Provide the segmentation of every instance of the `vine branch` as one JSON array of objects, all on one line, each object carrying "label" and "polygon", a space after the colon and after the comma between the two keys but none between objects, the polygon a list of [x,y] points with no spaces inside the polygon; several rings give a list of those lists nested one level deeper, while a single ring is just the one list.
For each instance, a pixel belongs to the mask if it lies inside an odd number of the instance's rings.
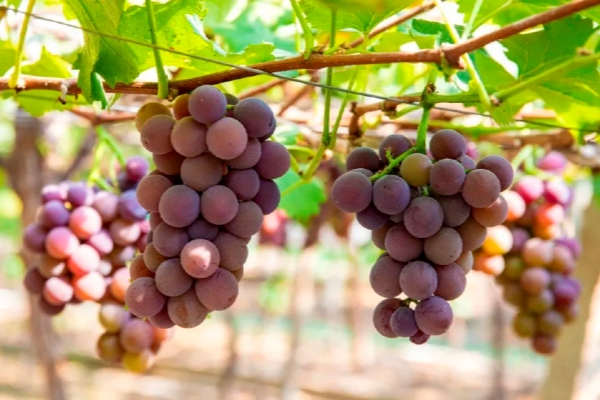
[{"label": "vine branch", "polygon": [[[358,54],[337,54],[324,56],[313,53],[309,59],[300,56],[250,65],[249,67],[257,71],[252,71],[245,69],[231,69],[185,80],[175,80],[170,82],[170,88],[174,89],[181,93],[186,93],[203,84],[217,84],[245,78],[257,75],[259,71],[273,73],[295,70],[318,69],[354,65],[369,65],[405,62],[414,63],[440,63],[444,58],[452,67],[461,68],[460,59],[462,55],[479,49],[490,43],[504,39],[536,26],[554,21],[575,13],[600,4],[600,0],[576,0],[528,18],[516,22],[494,31],[458,44],[444,46],[440,49],[429,49],[412,52],[389,52]],[[16,90],[48,90],[61,91],[65,84],[68,88],[66,94],[71,95],[81,94],[81,89],[77,86],[75,77],[67,80],[62,79],[42,77],[24,76],[22,85],[17,86]],[[159,85],[155,82],[133,82],[128,84],[117,83],[114,87],[104,84],[105,91],[109,93],[127,93],[155,95]],[[8,79],[0,79],[0,90],[12,89],[8,84]],[[173,50],[163,49],[167,51],[176,52]]]}]

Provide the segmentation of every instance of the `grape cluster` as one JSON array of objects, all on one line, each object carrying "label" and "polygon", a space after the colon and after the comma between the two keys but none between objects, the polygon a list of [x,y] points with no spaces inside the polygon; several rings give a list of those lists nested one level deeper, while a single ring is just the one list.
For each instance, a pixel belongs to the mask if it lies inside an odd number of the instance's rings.
[{"label": "grape cluster", "polygon": [[140,318],[147,318],[156,327],[165,329],[176,325],[187,329],[200,325],[211,311],[224,310],[232,306],[238,295],[238,281],[243,277],[243,267],[248,255],[247,242],[260,230],[264,215],[270,214],[277,208],[280,198],[278,187],[273,180],[285,174],[290,165],[290,156],[283,145],[269,139],[276,128],[275,117],[266,103],[256,98],[240,100],[213,87],[205,85],[175,100],[172,114],[168,108],[158,103],[148,103],[139,110],[136,120],[143,146],[151,152],[157,169],[141,181],[137,189],[138,202],[150,213],[151,232],[146,250],[131,263],[132,283],[127,291],[126,302],[132,314]]},{"label": "grape cluster", "polygon": [[153,364],[155,356],[161,346],[172,334],[172,329],[162,329],[156,327],[148,321],[138,318],[125,309],[122,303],[107,302],[100,307],[99,320],[105,331],[98,339],[96,347],[98,355],[103,360],[115,364],[120,364],[129,371],[140,373],[149,369]]},{"label": "grape cluster", "polygon": [[573,320],[578,314],[577,300],[581,290],[579,282],[570,276],[574,270],[580,251],[579,243],[575,239],[562,236],[561,224],[572,198],[572,190],[559,176],[566,168],[566,159],[560,153],[550,152],[538,160],[537,166],[545,180],[534,174],[524,174],[517,179],[512,189],[504,194],[508,208],[506,223],[490,229],[481,249],[475,254],[474,269],[496,277],[497,282],[501,285],[505,301],[519,309],[513,320],[513,329],[518,336],[530,339],[533,350],[541,354],[552,354],[556,348],[556,337],[564,324]]},{"label": "grape cluster", "polygon": [[382,141],[378,153],[368,148],[357,148],[349,154],[346,164],[348,171],[334,182],[331,195],[334,202],[343,212],[356,213],[358,223],[372,232],[372,242],[384,252],[374,264],[370,274],[370,282],[374,291],[385,299],[378,304],[374,311],[373,320],[376,330],[386,338],[409,337],[414,344],[423,344],[433,335],[441,335],[449,329],[453,319],[453,313],[448,301],[458,298],[466,288],[466,274],[471,270],[473,261],[472,251],[480,247],[486,236],[486,230],[503,222],[506,215],[506,202],[500,193],[512,184],[513,170],[506,159],[495,156],[485,157],[477,164],[467,154],[467,143],[459,133],[451,130],[441,130],[432,136],[430,143],[431,157],[414,151],[408,139],[400,135],[390,135]]},{"label": "grape cluster", "polygon": [[[44,186],[42,193],[42,205],[36,217],[36,221],[26,228],[23,237],[25,246],[30,250],[40,254],[36,265],[28,270],[24,279],[25,288],[31,293],[39,296],[40,308],[48,315],[58,315],[69,303],[74,304],[88,300],[98,302],[111,300],[124,301],[125,289],[129,282],[126,264],[135,256],[136,252],[144,250],[150,226],[146,219],[147,213],[138,203],[133,189],[148,171],[148,164],[144,158],[134,157],[127,161],[125,169],[119,176],[120,195],[90,187],[84,183],[66,182]],[[127,277],[125,280],[121,278],[125,273]]]}]

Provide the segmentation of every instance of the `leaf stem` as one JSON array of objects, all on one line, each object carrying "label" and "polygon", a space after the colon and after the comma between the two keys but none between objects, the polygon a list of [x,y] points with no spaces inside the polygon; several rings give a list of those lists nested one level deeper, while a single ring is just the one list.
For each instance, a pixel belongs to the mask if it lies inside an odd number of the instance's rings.
[{"label": "leaf stem", "polygon": [[469,20],[466,25],[462,37],[462,41],[467,40],[470,35],[471,35],[475,22],[477,16],[483,3],[483,0],[475,0],[475,3],[472,10]]},{"label": "leaf stem", "polygon": [[[350,94],[346,93],[342,102],[332,129],[331,134],[331,139],[328,148],[334,150],[337,138],[337,133],[347,104],[349,100]],[[354,67],[355,69],[348,84],[348,89],[350,90],[352,89],[359,71],[359,67]]]},{"label": "leaf stem", "polygon": [[14,68],[12,74],[8,83],[9,88],[16,88],[18,84],[19,79],[21,70],[21,64],[24,48],[28,26],[30,21],[34,6],[36,0],[29,0],[27,5],[27,9],[23,19],[16,52]]},{"label": "leaf stem", "polygon": [[290,0],[293,11],[301,26],[303,33],[305,45],[304,54],[304,59],[310,58],[314,45],[314,37],[311,29],[298,3],[298,0]]},{"label": "leaf stem", "polygon": [[[468,54],[463,54],[461,57],[472,80],[478,92],[480,101],[485,110],[491,111],[492,105],[490,98],[478,73]],[[447,29],[453,41],[457,44],[459,44],[461,40],[459,35],[454,26],[448,18],[444,11],[440,0],[434,0]]]},{"label": "leaf stem", "polygon": [[392,172],[405,158],[411,154],[415,153],[417,150],[414,146],[392,160],[386,167],[386,168],[376,174],[372,175],[369,179],[373,182],[382,177]]},{"label": "leaf stem", "polygon": [[527,159],[533,156],[533,146],[531,145],[527,145],[522,148],[519,151],[511,161],[511,165],[514,171],[517,171],[523,162]]},{"label": "leaf stem", "polygon": [[[155,65],[157,72],[158,85],[157,92],[157,96],[161,99],[167,99],[169,92],[169,82],[164,67],[159,49],[153,46],[153,52],[155,60]],[[145,0],[146,9],[147,13],[151,36],[152,44],[158,46],[157,32],[155,17],[153,7],[152,0]]]},{"label": "leaf stem", "polygon": [[574,58],[561,63],[542,72],[530,78],[528,78],[510,87],[496,92],[492,96],[498,100],[502,101],[536,85],[553,77],[554,75],[592,63],[600,60],[600,53],[596,53],[591,55],[579,55]]}]

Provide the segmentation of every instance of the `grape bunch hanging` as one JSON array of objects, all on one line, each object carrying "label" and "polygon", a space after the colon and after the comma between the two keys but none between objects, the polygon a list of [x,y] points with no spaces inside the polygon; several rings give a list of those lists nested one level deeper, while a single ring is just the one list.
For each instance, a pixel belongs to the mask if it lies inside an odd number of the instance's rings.
[{"label": "grape bunch hanging", "polygon": [[29,268],[24,279],[26,290],[39,297],[41,310],[49,315],[57,315],[68,305],[88,300],[97,302],[124,301],[125,287],[129,280],[118,280],[113,277],[127,273],[126,263],[145,247],[149,226],[146,220],[147,213],[137,202],[134,188],[148,171],[148,163],[143,158],[135,157],[127,161],[125,169],[119,176],[119,194],[93,188],[82,182],[66,182],[44,186],[41,195],[43,204],[36,216],[36,221],[25,229],[23,240],[28,249],[39,254],[36,265]]},{"label": "grape bunch hanging", "polygon": [[356,148],[349,154],[346,164],[348,171],[334,182],[331,195],[334,202],[343,212],[355,213],[359,224],[372,231],[372,242],[384,252],[374,264],[370,274],[370,282],[374,291],[384,299],[374,309],[373,322],[378,333],[388,338],[407,337],[415,344],[423,344],[433,335],[442,335],[452,326],[453,314],[449,301],[458,298],[466,288],[466,274],[471,270],[473,262],[472,251],[480,247],[485,239],[487,228],[501,224],[505,218],[506,202],[500,193],[512,184],[514,170],[506,159],[496,156],[485,157],[477,163],[467,155],[467,143],[460,134],[452,130],[441,130],[432,136],[430,143],[430,156],[416,152],[407,138],[401,135],[390,135],[382,141],[378,153],[369,148]]},{"label": "grape bunch hanging", "polygon": [[572,200],[573,192],[561,177],[567,164],[566,158],[557,152],[550,152],[538,160],[537,167],[541,172],[527,173],[523,171],[511,190],[504,194],[508,206],[506,222],[490,230],[482,248],[475,254],[474,269],[497,277],[496,281],[501,285],[504,299],[518,310],[513,320],[513,330],[518,336],[530,339],[532,348],[539,354],[552,354],[556,349],[556,338],[564,324],[574,320],[578,313],[577,300],[581,291],[580,283],[571,276],[581,249],[576,239],[567,237],[562,233],[561,224],[565,218],[565,214]]},{"label": "grape bunch hanging", "polygon": [[204,85],[174,101],[173,113],[161,103],[149,103],[141,107],[135,119],[143,146],[152,153],[156,169],[140,182],[136,192],[139,202],[150,214],[151,230],[146,250],[133,261],[131,269],[132,283],[127,291],[126,302],[130,312],[140,318],[147,318],[155,327],[166,328],[174,326],[192,328],[202,323],[210,312],[224,310],[233,305],[238,295],[238,281],[243,277],[243,268],[248,256],[247,242],[260,230],[264,215],[272,213],[278,206],[280,194],[274,180],[284,175],[290,166],[290,156],[283,145],[269,139],[275,131],[276,121],[271,109],[260,99],[250,98],[239,101],[233,96],[224,94],[213,86]]}]

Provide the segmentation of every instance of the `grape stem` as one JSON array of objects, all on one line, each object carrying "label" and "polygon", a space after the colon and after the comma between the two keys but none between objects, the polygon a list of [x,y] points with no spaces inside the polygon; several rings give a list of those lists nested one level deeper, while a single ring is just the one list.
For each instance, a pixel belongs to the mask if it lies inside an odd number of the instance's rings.
[{"label": "grape stem", "polygon": [[14,67],[13,72],[8,82],[8,85],[10,89],[17,88],[21,70],[21,64],[28,27],[35,2],[35,0],[29,0],[27,6],[26,14],[24,16],[19,37],[15,59],[15,63]]},{"label": "grape stem", "polygon": [[[342,120],[343,114],[349,100],[350,94],[347,91],[341,104],[333,127],[331,132],[331,136],[330,143],[328,147],[330,149],[334,149],[336,142],[338,130]],[[352,90],[357,77],[360,67],[356,66],[354,71],[348,84],[348,90]]]},{"label": "grape stem", "polygon": [[[490,111],[492,110],[492,103],[481,78],[468,54],[464,54],[460,56],[466,68],[479,95],[479,99],[485,110]],[[441,4],[441,0],[434,0],[438,10],[452,39],[455,44],[460,44],[461,39],[455,27],[447,17]],[[473,12],[477,12],[479,8],[477,4],[481,2],[480,0],[476,2]]]},{"label": "grape stem", "polygon": [[[167,99],[169,92],[169,83],[161,57],[160,50],[154,46],[153,51],[158,82],[157,95],[159,99]],[[156,31],[157,31],[155,17],[152,2],[152,0],[145,0],[146,9],[147,13],[152,43],[153,45],[158,46],[158,41]]]},{"label": "grape stem", "polygon": [[295,16],[300,24],[303,33],[305,45],[304,54],[304,60],[309,59],[312,53],[314,45],[314,37],[311,29],[299,5],[297,0],[290,0],[291,5]]},{"label": "grape stem", "polygon": [[518,171],[519,168],[523,162],[527,159],[532,157],[533,153],[533,146],[531,145],[527,145],[522,148],[519,151],[511,161],[511,165],[514,171]]},{"label": "grape stem", "polygon": [[372,175],[369,179],[373,182],[386,175],[390,174],[395,168],[399,166],[402,161],[408,156],[416,152],[416,148],[412,147],[397,157],[392,160],[386,167],[386,168],[376,174]]}]

